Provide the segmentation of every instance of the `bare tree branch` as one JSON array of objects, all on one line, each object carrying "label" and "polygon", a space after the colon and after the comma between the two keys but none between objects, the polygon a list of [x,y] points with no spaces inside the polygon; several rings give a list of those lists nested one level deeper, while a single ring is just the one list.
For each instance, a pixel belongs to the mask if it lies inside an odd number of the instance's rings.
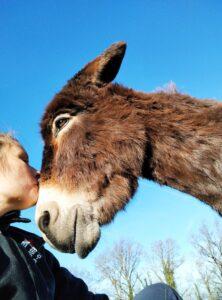
[{"label": "bare tree branch", "polygon": [[141,245],[140,247],[138,244],[127,241],[122,240],[115,245],[111,250],[106,251],[102,254],[96,259],[96,266],[99,271],[104,278],[109,280],[114,289],[115,293],[115,297],[118,299],[124,300],[126,299],[133,300],[137,287],[139,283],[141,284],[143,279],[140,273],[139,275],[138,269],[142,255]]},{"label": "bare tree branch", "polygon": [[176,245],[175,241],[171,239],[168,239],[164,241],[159,241],[155,243],[152,247],[152,270],[155,275],[158,279],[159,280],[166,283],[175,289],[177,288],[176,284],[175,275],[176,270],[180,267],[183,262],[183,260],[178,252],[178,248]]},{"label": "bare tree branch", "polygon": [[209,300],[216,300],[222,298],[222,228],[217,222],[214,227],[214,230],[210,230],[206,225],[202,225],[198,233],[192,237],[192,242],[198,254],[199,258],[199,262],[197,262],[197,267],[200,277],[200,282],[203,287],[207,293]]}]

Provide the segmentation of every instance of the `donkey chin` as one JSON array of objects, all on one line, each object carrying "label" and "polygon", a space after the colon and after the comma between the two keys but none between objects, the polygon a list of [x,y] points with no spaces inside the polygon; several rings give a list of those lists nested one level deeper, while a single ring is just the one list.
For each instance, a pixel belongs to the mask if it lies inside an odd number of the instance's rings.
[{"label": "donkey chin", "polygon": [[[91,205],[86,203],[84,197],[84,193],[72,194],[65,194],[60,191],[56,191],[55,189],[44,188],[40,188],[39,198],[36,209],[36,222],[43,235],[44,240],[57,250],[67,253],[77,253],[79,257],[84,258],[93,250],[100,238],[100,227],[95,214]],[[59,196],[59,200],[56,200]]]}]

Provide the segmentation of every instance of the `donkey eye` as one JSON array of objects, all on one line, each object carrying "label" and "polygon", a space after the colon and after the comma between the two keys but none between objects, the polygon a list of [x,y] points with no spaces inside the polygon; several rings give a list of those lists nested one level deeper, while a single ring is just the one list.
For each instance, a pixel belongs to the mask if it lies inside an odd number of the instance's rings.
[{"label": "donkey eye", "polygon": [[57,131],[59,131],[69,122],[69,118],[62,117],[62,118],[56,120],[55,125]]},{"label": "donkey eye", "polygon": [[66,126],[73,117],[70,113],[64,113],[59,115],[54,119],[52,128],[53,130],[54,136],[57,136],[62,129]]}]

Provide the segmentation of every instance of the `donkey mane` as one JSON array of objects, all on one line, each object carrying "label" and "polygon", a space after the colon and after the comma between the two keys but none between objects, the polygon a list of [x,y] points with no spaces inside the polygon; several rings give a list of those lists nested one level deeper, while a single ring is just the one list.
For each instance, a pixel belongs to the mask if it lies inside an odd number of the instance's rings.
[{"label": "donkey mane", "polygon": [[144,160],[142,172],[143,177],[157,182],[162,185],[166,185],[192,195],[196,197],[210,205],[221,214],[222,212],[222,201],[221,197],[222,187],[221,182],[222,158],[221,154],[222,122],[222,104],[216,102],[208,99],[200,100],[184,94],[163,92],[151,93],[142,93],[127,89],[119,85],[113,85],[111,88],[113,93],[121,95],[135,107],[136,114],[141,116],[142,122],[146,124],[146,136],[148,143]]}]

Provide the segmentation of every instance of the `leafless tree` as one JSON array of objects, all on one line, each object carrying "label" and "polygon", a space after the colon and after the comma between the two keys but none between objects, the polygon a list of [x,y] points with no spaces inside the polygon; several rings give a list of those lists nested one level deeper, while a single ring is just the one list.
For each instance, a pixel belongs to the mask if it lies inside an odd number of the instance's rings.
[{"label": "leafless tree", "polygon": [[201,292],[199,287],[197,283],[195,281],[194,286],[194,295],[196,299],[197,300],[203,300]]},{"label": "leafless tree", "polygon": [[[110,296],[110,299],[125,300],[132,300],[137,292],[141,289],[157,281],[164,282],[177,290],[184,300],[217,300],[222,299],[222,227],[216,224],[213,230],[203,224],[198,233],[193,236],[192,242],[197,255],[196,265],[192,256],[191,261],[195,263],[191,264],[191,276],[182,281],[179,277],[183,269],[178,270],[184,261],[175,240],[169,239],[162,241],[158,241],[154,243],[148,255],[149,259],[145,260],[144,252],[139,244],[124,240],[118,242],[112,248],[105,251],[97,258],[95,264],[97,273],[100,277],[92,275],[88,272],[83,273],[82,270],[77,275],[85,280],[92,290],[96,292],[100,291],[99,287]],[[189,263],[189,257],[187,259]]]},{"label": "leafless tree", "polygon": [[157,93],[162,92],[169,94],[174,94],[179,92],[179,91],[175,83],[172,80],[170,81],[162,86],[163,87],[158,87],[153,91]]},{"label": "leafless tree", "polygon": [[180,254],[177,246],[174,240],[170,239],[168,239],[164,241],[159,241],[155,243],[152,247],[152,258],[151,256],[152,271],[159,281],[164,282],[170,286],[175,289],[177,289],[175,274],[177,270],[181,265],[183,262],[183,260]]},{"label": "leafless tree", "polygon": [[202,225],[198,233],[192,237],[192,242],[198,254],[198,261],[197,266],[200,276],[200,283],[204,288],[207,293],[209,300],[214,300],[221,299],[222,295],[222,227],[217,223],[216,223],[213,230],[209,229],[206,225]]},{"label": "leafless tree", "polygon": [[137,273],[137,277],[139,284],[140,282],[141,288],[142,289],[148,286],[149,284],[150,286],[153,282],[152,276],[150,271],[146,269],[147,270],[139,270],[141,271]]},{"label": "leafless tree", "polygon": [[94,293],[103,293],[109,295],[111,291],[111,289],[104,283],[102,286],[100,279],[96,270],[90,269],[92,270],[87,269],[84,267],[81,268],[74,265],[70,265],[68,269],[74,276],[82,279],[87,285],[89,290]]},{"label": "leafless tree", "polygon": [[147,279],[139,274],[139,267],[140,261],[142,257],[142,251],[141,246],[135,243],[123,240],[114,245],[114,247],[110,250],[106,251],[102,254],[96,259],[96,266],[100,273],[103,279],[107,279],[113,287],[115,296],[115,299],[124,300],[132,300],[137,290],[139,284],[144,286],[148,283]]}]

